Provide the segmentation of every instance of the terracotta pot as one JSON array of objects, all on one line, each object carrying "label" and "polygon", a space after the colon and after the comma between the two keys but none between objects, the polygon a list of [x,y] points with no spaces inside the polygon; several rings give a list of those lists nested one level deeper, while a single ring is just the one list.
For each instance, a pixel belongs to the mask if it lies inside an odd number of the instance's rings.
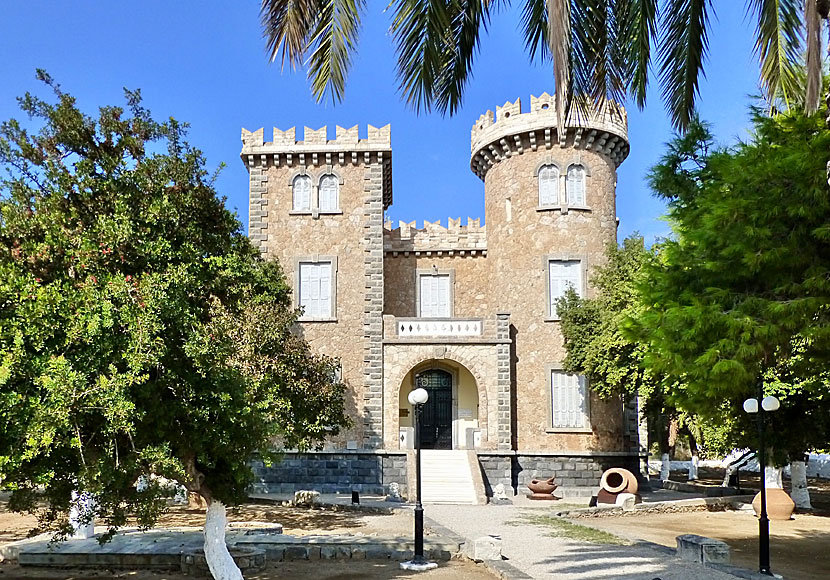
[{"label": "terracotta pot", "polygon": [[[767,512],[769,520],[791,520],[795,506],[794,502],[789,495],[783,489],[777,488],[766,488],[767,508]],[[754,498],[752,504],[756,516],[760,516],[760,491]]]},{"label": "terracotta pot", "polygon": [[621,493],[627,493],[638,494],[638,483],[635,475],[628,470],[621,468],[610,468],[603,473],[600,483],[600,487],[604,490],[612,494]]},{"label": "terracotta pot", "polygon": [[526,486],[535,494],[551,494],[558,486],[555,482],[555,477],[552,477],[547,480],[540,480],[534,479]]}]

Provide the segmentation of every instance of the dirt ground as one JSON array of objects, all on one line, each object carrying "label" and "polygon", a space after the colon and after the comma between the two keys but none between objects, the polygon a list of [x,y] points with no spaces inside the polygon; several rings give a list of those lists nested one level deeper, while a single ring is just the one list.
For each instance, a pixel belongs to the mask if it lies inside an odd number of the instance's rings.
[{"label": "dirt ground", "polygon": [[[348,510],[294,508],[286,506],[250,504],[229,509],[227,518],[231,524],[236,521],[276,522],[283,525],[284,533],[294,535],[325,534],[360,534],[368,536],[407,536],[413,533],[413,517],[410,511],[400,510],[387,514]],[[313,579],[318,580],[387,580],[407,578],[414,575],[427,580],[493,580],[498,577],[482,566],[469,561],[454,560],[449,562],[440,562],[437,569],[421,573],[401,571],[397,561],[367,560],[351,560],[347,562],[315,561],[273,562],[264,572],[246,575],[247,580]],[[167,572],[22,568],[14,564],[0,563],[0,580],[16,579],[47,580],[74,580],[112,578],[128,580],[192,580],[192,577]],[[38,523],[34,516],[11,513],[6,509],[5,501],[0,500],[0,543],[23,539]],[[158,527],[176,528],[185,527],[201,527],[204,522],[204,510],[175,506],[158,522]],[[424,534],[431,535],[431,531],[427,529]]]},{"label": "dirt ground", "polygon": [[[352,560],[347,563],[322,561],[281,562],[269,567],[263,572],[246,575],[246,580],[389,580],[409,578],[417,575],[417,579],[434,580],[495,580],[499,578],[482,566],[469,561],[454,560],[447,562],[440,562],[438,568],[425,572],[411,572],[400,570],[398,561]],[[33,580],[78,580],[112,578],[124,580],[193,580],[193,577],[174,573],[138,571],[84,570],[22,568],[16,565],[0,564],[0,577],[4,580],[20,579]]]}]

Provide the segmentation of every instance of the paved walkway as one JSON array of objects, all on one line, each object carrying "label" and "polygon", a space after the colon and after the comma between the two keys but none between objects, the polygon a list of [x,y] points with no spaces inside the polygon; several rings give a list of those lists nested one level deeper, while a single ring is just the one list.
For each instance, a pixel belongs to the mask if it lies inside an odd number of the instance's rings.
[{"label": "paved walkway", "polygon": [[550,529],[524,522],[521,514],[536,510],[551,511],[550,507],[535,507],[519,498],[515,505],[460,506],[456,505],[426,505],[425,517],[465,538],[472,539],[488,535],[497,535],[502,537],[502,552],[508,563],[528,577],[539,580],[735,580],[735,576],[681,560],[675,556],[672,550],[649,544],[626,546],[592,544],[559,537],[546,536]]}]

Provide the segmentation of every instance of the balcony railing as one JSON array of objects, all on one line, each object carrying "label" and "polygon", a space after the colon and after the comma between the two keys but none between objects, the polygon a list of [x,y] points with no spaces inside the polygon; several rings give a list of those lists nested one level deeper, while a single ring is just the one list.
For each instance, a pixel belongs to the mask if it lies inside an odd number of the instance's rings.
[{"label": "balcony railing", "polygon": [[438,336],[453,337],[473,337],[482,335],[482,319],[439,319],[417,318],[396,318],[397,337],[434,337]]}]

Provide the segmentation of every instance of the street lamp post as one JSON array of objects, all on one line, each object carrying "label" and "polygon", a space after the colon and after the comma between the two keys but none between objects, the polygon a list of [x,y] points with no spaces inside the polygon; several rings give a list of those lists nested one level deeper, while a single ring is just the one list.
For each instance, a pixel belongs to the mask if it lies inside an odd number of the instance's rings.
[{"label": "street lamp post", "polygon": [[757,413],[759,440],[759,471],[761,484],[760,493],[759,538],[759,573],[766,575],[773,576],[770,564],[769,521],[766,507],[765,456],[765,425],[764,412],[776,411],[780,406],[778,399],[773,396],[763,397],[763,387],[759,384],[759,394],[757,399],[753,398],[747,399],[743,405],[744,410],[751,415]]},{"label": "street lamp post", "polygon": [[414,409],[415,436],[414,441],[416,464],[416,505],[414,510],[415,530],[415,547],[413,560],[400,563],[400,569],[415,571],[424,571],[438,567],[436,563],[428,561],[424,558],[424,531],[423,508],[421,501],[421,460],[420,456],[421,440],[420,434],[421,430],[421,414],[423,406],[428,400],[428,392],[422,387],[409,392],[408,400]]}]

